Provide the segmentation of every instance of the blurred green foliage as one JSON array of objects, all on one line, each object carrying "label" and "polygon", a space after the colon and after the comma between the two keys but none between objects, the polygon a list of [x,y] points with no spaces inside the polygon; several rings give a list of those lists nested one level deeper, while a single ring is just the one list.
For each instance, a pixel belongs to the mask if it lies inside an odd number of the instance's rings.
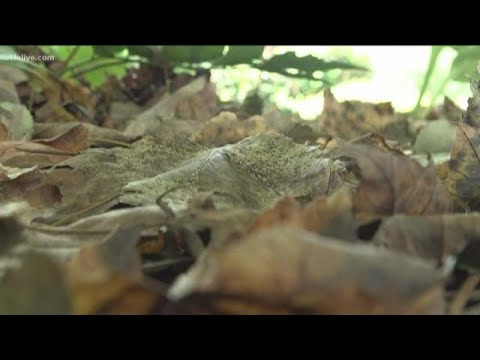
[{"label": "blurred green foliage", "polygon": [[456,54],[452,63],[449,71],[445,73],[439,87],[436,89],[435,94],[431,102],[435,103],[436,97],[442,94],[445,88],[450,81],[461,82],[468,82],[473,78],[478,79],[478,75],[479,75],[477,66],[480,59],[480,46],[432,46],[429,63],[425,73],[421,87],[419,97],[414,112],[418,112],[421,111],[421,103],[426,91],[432,83],[432,76],[437,65],[438,60],[442,52],[449,48],[455,50]]},{"label": "blurred green foliage", "polygon": [[60,73],[64,78],[81,76],[94,87],[98,86],[110,75],[121,77],[125,75],[129,66],[137,66],[142,62],[183,71],[193,72],[204,69],[217,69],[239,65],[243,65],[263,71],[280,74],[284,76],[316,81],[331,86],[340,79],[338,75],[345,70],[368,71],[365,67],[355,64],[347,60],[340,60],[328,61],[311,55],[299,57],[293,52],[276,55],[268,59],[263,58],[264,46],[137,46],[41,46],[43,52],[53,55],[59,60],[65,63],[65,69]]},{"label": "blurred green foliage", "polygon": [[[268,54],[265,46],[237,46],[227,45],[205,46],[144,46],[136,45],[90,46],[39,46],[43,53],[52,55],[64,65],[54,70],[54,75],[64,78],[76,78],[85,80],[94,88],[100,85],[110,76],[124,77],[130,67],[137,67],[142,63],[152,64],[179,73],[195,74],[200,71],[210,70],[222,101],[235,100],[241,102],[253,91],[264,100],[265,105],[274,104],[284,109],[292,109],[294,102],[302,102],[321,92],[324,88],[355,80],[366,80],[370,75],[368,58],[358,57],[351,46],[332,47],[322,56],[307,55],[299,56],[302,52],[286,50],[282,53]],[[470,78],[478,76],[477,65],[480,55],[480,46],[432,46],[429,62],[423,74],[419,73],[419,95],[415,110],[419,114],[434,103],[449,89],[455,89],[452,83],[465,84]],[[24,62],[16,65],[29,72],[36,72],[44,64]],[[17,49],[21,53],[22,47],[10,46],[0,46],[0,54],[12,53]],[[451,64],[439,66],[441,60],[453,55]]]}]

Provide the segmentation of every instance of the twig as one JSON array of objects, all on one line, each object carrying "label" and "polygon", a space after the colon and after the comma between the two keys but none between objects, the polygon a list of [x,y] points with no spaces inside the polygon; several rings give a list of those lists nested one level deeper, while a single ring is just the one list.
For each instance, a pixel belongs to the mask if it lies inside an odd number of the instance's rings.
[{"label": "twig", "polygon": [[138,63],[138,60],[124,59],[116,59],[107,63],[103,63],[94,65],[85,69],[77,70],[69,70],[72,72],[72,76],[74,77],[78,77],[87,73],[103,68],[118,65],[129,63]]},{"label": "twig", "polygon": [[114,200],[119,197],[120,197],[120,195],[116,195],[112,197],[95,204],[91,206],[81,210],[75,213],[68,215],[52,224],[54,226],[58,226],[68,222],[71,219],[77,216],[85,213],[102,206]]},{"label": "twig", "polygon": [[106,234],[110,232],[110,230],[93,230],[71,229],[65,229],[53,227],[40,226],[32,225],[26,225],[25,223],[24,227],[29,230],[41,232],[54,234],[77,235],[102,235]]},{"label": "twig", "polygon": [[52,149],[53,150],[35,149],[22,148],[21,146],[17,146],[16,145],[15,150],[29,153],[42,154],[50,155],[71,156],[75,156],[79,153],[75,153],[58,150]]},{"label": "twig", "polygon": [[91,136],[90,141],[95,142],[101,143],[108,144],[116,145],[126,147],[128,148],[131,147],[131,144],[120,141],[102,138],[98,138],[92,137]]},{"label": "twig", "polygon": [[80,47],[79,45],[78,45],[74,47],[68,56],[64,63],[64,68],[59,72],[60,76],[62,76],[65,72],[68,67],[69,64],[74,57],[77,53]]}]

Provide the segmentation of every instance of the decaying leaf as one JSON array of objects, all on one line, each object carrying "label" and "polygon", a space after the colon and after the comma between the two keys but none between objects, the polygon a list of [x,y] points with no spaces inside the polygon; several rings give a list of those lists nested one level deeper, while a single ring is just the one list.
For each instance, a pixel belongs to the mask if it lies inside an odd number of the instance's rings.
[{"label": "decaying leaf", "polygon": [[470,88],[472,92],[472,97],[468,101],[468,105],[466,113],[464,117],[464,123],[476,129],[480,129],[480,81],[472,79],[470,83]]},{"label": "decaying leaf", "polygon": [[77,124],[66,131],[52,138],[43,139],[39,139],[35,140],[35,143],[42,144],[49,146],[56,149],[72,153],[77,153],[84,150],[88,147],[87,141],[89,137],[89,130],[84,126],[80,124]]},{"label": "decaying leaf", "polygon": [[217,96],[214,83],[206,82],[202,89],[191,96],[182,98],[175,104],[175,117],[179,119],[191,120],[206,121],[213,117],[217,112]]},{"label": "decaying leaf", "polygon": [[5,277],[0,283],[0,314],[36,315],[48,315],[71,314],[71,306],[68,291],[65,285],[64,278],[61,268],[47,257],[43,255],[31,253],[23,257],[20,268],[14,270],[10,270]]},{"label": "decaying leaf", "polygon": [[37,165],[30,168],[16,168],[4,166],[0,163],[0,183],[15,179],[22,175],[23,175],[37,169]]},{"label": "decaying leaf", "polygon": [[466,124],[457,124],[457,139],[450,156],[450,160],[439,167],[439,176],[448,192],[454,196],[474,210],[478,209],[480,198],[480,162],[479,158],[480,136],[480,132],[474,128]]},{"label": "decaying leaf", "polygon": [[353,198],[354,210],[359,220],[367,222],[394,214],[425,215],[449,212],[452,206],[450,197],[437,177],[435,165],[431,165],[424,168],[418,162],[405,156],[392,155],[370,147],[352,146],[346,148],[346,152],[359,163],[361,175],[361,181],[359,186],[356,190]]},{"label": "decaying leaf", "polygon": [[246,120],[239,121],[234,113],[230,112],[223,112],[206,122],[202,129],[198,131],[191,136],[191,141],[210,147],[223,146],[223,145],[235,143],[249,136],[269,131],[274,131],[274,129],[269,127],[269,126],[261,116],[255,116]]},{"label": "decaying leaf", "polygon": [[334,314],[435,314],[444,313],[443,292],[438,274],[429,263],[362,244],[343,243],[331,238],[320,237],[294,227],[281,226],[253,233],[245,239],[229,242],[224,248],[206,252],[193,268],[179,277],[169,290],[168,297],[174,301],[197,295],[211,296],[214,308],[218,299],[228,298],[233,304],[216,309],[224,313],[250,313],[250,306],[237,306],[239,304],[251,302],[260,306],[252,306],[253,313],[258,313],[258,307],[263,308],[262,313],[289,313]]},{"label": "decaying leaf", "polygon": [[138,228],[129,228],[131,229],[118,230],[109,237],[104,244],[87,246],[82,249],[67,265],[66,272],[66,277],[72,300],[73,312],[79,314],[114,313],[121,314],[129,313],[140,314],[146,314],[150,312],[157,302],[157,295],[140,284],[141,276],[140,260],[135,249],[139,236]]},{"label": "decaying leaf", "polygon": [[[166,93],[154,106],[134,117],[129,123],[124,132],[129,136],[142,136],[148,133],[150,134],[161,129],[163,132],[164,122],[171,123],[175,117],[177,106],[181,101],[187,101],[204,89],[207,83],[206,79],[203,76],[191,82],[179,89],[173,94]],[[201,125],[201,121],[197,121],[199,126]]]},{"label": "decaying leaf", "polygon": [[70,132],[75,128],[77,132],[79,127],[87,129],[88,137],[88,146],[114,147],[119,146],[128,147],[129,144],[138,139],[138,137],[125,136],[122,132],[115,130],[101,127],[91,124],[75,122],[77,123],[57,123],[35,124],[32,138],[36,140],[40,140],[56,138]]},{"label": "decaying leaf", "polygon": [[199,191],[213,191],[213,201],[218,209],[237,207],[258,209],[267,208],[283,197],[327,194],[342,186],[338,175],[344,168],[340,161],[332,162],[323,156],[322,151],[316,147],[295,144],[291,139],[277,134],[260,134],[243,140],[239,143],[201,152],[176,168],[149,179],[132,182],[125,186],[119,201],[134,206],[151,204],[162,194],[171,189],[177,189],[166,194],[164,199],[175,212],[185,209],[193,194]]},{"label": "decaying leaf", "polygon": [[35,207],[56,206],[62,200],[62,195],[57,186],[48,184],[45,175],[41,173],[36,165],[29,168],[16,168],[4,166],[0,164],[0,200],[4,201],[11,200],[25,200],[31,205]]},{"label": "decaying leaf", "polygon": [[41,107],[35,110],[35,120],[42,123],[49,122],[72,122],[79,121],[92,122],[95,108],[95,100],[90,89],[70,79],[61,81],[52,79],[52,81],[48,81],[43,87],[42,92],[46,101]]},{"label": "decaying leaf", "polygon": [[18,141],[30,139],[33,129],[33,120],[31,115],[25,106],[8,102],[2,102],[0,105],[0,141],[13,140],[18,140]]},{"label": "decaying leaf", "polygon": [[[400,251],[424,258],[435,259],[441,263],[450,255],[457,256],[469,245],[478,243],[480,246],[480,231],[478,224],[480,217],[476,212],[469,214],[453,214],[422,216],[412,216],[396,215],[384,221],[373,238],[374,243],[385,247],[391,249]],[[480,267],[480,257],[478,257],[476,266]]]},{"label": "decaying leaf", "polygon": [[16,91],[15,85],[12,81],[0,78],[0,103],[6,102],[15,104],[19,104],[20,102],[19,98]]},{"label": "decaying leaf", "polygon": [[319,196],[303,207],[293,198],[286,198],[278,202],[273,208],[266,211],[258,217],[249,229],[249,233],[253,233],[259,230],[280,225],[287,225],[294,226],[326,236],[332,236],[340,239],[351,240],[356,239],[356,222],[352,210],[352,202],[349,194],[344,188],[330,196]]},{"label": "decaying leaf", "polygon": [[327,133],[332,136],[337,136],[345,140],[349,140],[371,132],[377,132],[381,134],[383,129],[395,121],[395,117],[394,110],[390,103],[373,104],[356,101],[346,101],[341,103],[336,100],[330,90],[324,91],[324,106],[323,111],[317,121],[319,130]]},{"label": "decaying leaf", "polygon": [[[120,147],[109,149],[90,149],[59,165],[47,174],[48,182],[59,187],[63,195],[63,206],[51,221],[59,225],[73,222],[83,217],[103,212],[118,203],[118,196],[121,192],[122,187],[129,182],[155,176],[167,171],[204,148],[192,143],[183,137],[166,138],[158,136],[147,136],[136,142],[129,148]],[[152,198],[150,203],[155,203],[156,198]]]}]

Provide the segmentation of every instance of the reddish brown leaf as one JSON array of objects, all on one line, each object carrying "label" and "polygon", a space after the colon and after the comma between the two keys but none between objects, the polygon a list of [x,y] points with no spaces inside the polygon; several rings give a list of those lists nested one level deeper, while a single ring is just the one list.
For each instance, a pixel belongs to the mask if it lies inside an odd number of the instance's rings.
[{"label": "reddish brown leaf", "polygon": [[319,196],[309,203],[302,207],[293,198],[286,198],[278,202],[273,208],[268,210],[258,217],[250,228],[248,232],[250,234],[266,228],[282,225],[296,226],[300,228],[328,236],[334,236],[343,239],[351,240],[355,239],[356,224],[352,209],[352,204],[350,196],[346,190],[341,190],[330,196]]},{"label": "reddish brown leaf", "polygon": [[41,140],[35,140],[34,142],[39,144],[43,144],[59,150],[61,150],[72,153],[76,153],[85,150],[88,146],[88,142],[89,132],[87,128],[80,124],[78,124],[68,129],[65,133],[64,133],[57,136],[53,138]]},{"label": "reddish brown leaf", "polygon": [[329,135],[336,136],[346,140],[349,140],[371,132],[380,132],[386,127],[395,121],[395,117],[394,110],[390,103],[384,103],[376,104],[353,101],[338,102],[330,91],[326,90],[324,94],[324,106],[322,114],[318,117],[318,129],[325,132]]},{"label": "reddish brown leaf", "polygon": [[[180,276],[169,291],[169,297],[174,301],[194,295],[227,298],[236,306],[223,306],[221,312],[246,314],[254,313],[279,313],[352,314],[438,314],[444,311],[443,291],[438,273],[434,271],[431,264],[362,244],[346,244],[331,238],[320,237],[293,227],[281,226],[254,233],[244,239],[230,242],[223,248],[210,250],[187,274]],[[245,306],[245,302],[259,305],[253,307]]]},{"label": "reddish brown leaf", "polygon": [[[458,255],[470,244],[478,243],[480,236],[480,230],[478,226],[480,219],[479,214],[458,214],[423,216],[412,216],[396,215],[384,221],[373,238],[375,244],[383,246],[387,248],[400,251],[425,258],[435,259],[441,263],[448,255]],[[476,258],[476,265],[480,267],[480,257]]]},{"label": "reddish brown leaf", "polygon": [[457,124],[457,139],[450,156],[450,160],[439,167],[439,177],[441,178],[446,189],[463,203],[474,209],[478,209],[480,202],[480,162],[479,158],[480,148],[480,132],[476,129],[466,124]]},{"label": "reddish brown leaf", "polygon": [[114,235],[103,244],[86,246],[66,266],[67,281],[71,294],[74,314],[119,313],[146,314],[150,312],[158,301],[158,295],[141,285],[141,273],[140,260],[135,248],[139,235],[138,228],[117,231]]},{"label": "reddish brown leaf", "polygon": [[405,156],[399,156],[388,154],[371,147],[353,146],[347,148],[347,153],[357,161],[361,172],[361,182],[354,195],[353,200],[354,210],[360,221],[369,221],[395,214],[425,215],[449,212],[452,206],[450,197],[437,177],[435,168],[433,164],[423,168],[418,162]]}]

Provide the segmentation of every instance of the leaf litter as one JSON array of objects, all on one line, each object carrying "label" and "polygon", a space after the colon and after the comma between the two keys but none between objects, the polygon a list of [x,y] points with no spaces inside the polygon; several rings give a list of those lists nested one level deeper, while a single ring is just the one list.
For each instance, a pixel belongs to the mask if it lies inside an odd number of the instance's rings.
[{"label": "leaf litter", "polygon": [[[338,102],[329,89],[325,93],[325,109],[316,122],[307,122],[277,109],[263,112],[261,106],[252,111],[250,102],[226,109],[220,102],[208,77],[174,76],[166,87],[163,70],[145,65],[129,72],[123,80],[110,80],[97,90],[47,74],[34,76],[2,64],[0,72],[0,314],[461,314],[478,313],[480,253],[477,219],[479,210],[478,153],[479,83],[472,81],[472,96],[465,114],[447,98],[440,109],[433,109],[423,124],[395,111],[389,103]],[[450,133],[455,125],[457,134],[450,149],[428,141],[439,131]]]}]

